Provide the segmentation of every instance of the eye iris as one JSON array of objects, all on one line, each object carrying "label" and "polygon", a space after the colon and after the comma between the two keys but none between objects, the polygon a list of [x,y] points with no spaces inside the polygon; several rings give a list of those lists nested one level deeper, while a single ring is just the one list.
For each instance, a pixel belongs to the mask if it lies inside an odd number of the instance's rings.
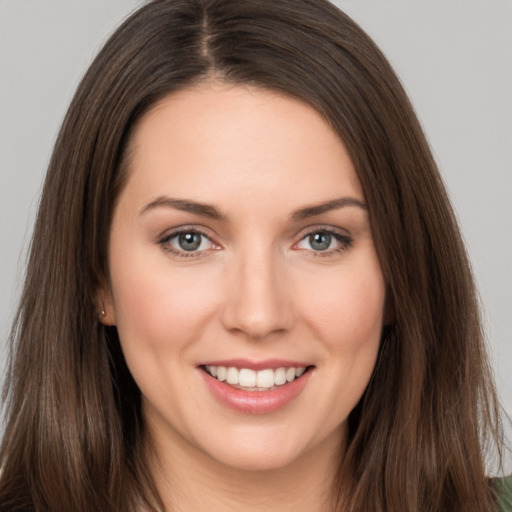
[{"label": "eye iris", "polygon": [[317,232],[309,235],[309,241],[310,245],[314,250],[318,251],[322,251],[328,249],[331,243],[331,235],[327,233],[323,232]]},{"label": "eye iris", "polygon": [[201,235],[198,233],[188,232],[190,233],[181,233],[178,238],[178,241],[180,248],[186,251],[193,251],[198,249],[201,244]]}]

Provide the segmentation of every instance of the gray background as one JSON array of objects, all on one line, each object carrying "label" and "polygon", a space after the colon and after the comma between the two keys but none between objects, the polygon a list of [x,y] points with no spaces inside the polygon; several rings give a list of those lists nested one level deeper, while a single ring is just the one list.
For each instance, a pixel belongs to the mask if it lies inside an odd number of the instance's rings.
[{"label": "gray background", "polygon": [[[512,2],[508,0],[411,1],[371,0],[337,0],[337,4],[349,14],[374,38],[395,67],[411,97],[428,136],[450,193],[467,243],[480,291],[491,353],[501,397],[510,416],[512,409],[512,155]],[[0,0],[0,349],[4,345],[18,295],[41,183],[59,125],[79,79],[108,34],[140,1],[132,0]],[[0,351],[0,371],[4,368],[5,353]]]}]

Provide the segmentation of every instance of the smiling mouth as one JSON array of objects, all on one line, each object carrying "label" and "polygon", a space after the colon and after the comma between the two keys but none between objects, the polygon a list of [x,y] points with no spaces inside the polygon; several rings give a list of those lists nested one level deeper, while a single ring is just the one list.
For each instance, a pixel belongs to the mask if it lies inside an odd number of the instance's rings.
[{"label": "smiling mouth", "polygon": [[221,366],[206,365],[201,368],[212,377],[237,389],[248,391],[271,391],[299,379],[305,373],[314,367],[312,366],[290,367],[282,367],[275,369],[263,369],[258,371],[246,368],[242,368]]}]

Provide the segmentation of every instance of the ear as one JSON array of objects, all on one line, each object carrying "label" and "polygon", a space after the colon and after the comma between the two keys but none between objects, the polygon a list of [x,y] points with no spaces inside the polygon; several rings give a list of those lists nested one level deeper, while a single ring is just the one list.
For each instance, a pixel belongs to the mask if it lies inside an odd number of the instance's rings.
[{"label": "ear", "polygon": [[112,295],[109,289],[105,285],[97,292],[96,303],[98,319],[100,323],[106,326],[113,326],[116,324],[115,311],[114,309]]}]

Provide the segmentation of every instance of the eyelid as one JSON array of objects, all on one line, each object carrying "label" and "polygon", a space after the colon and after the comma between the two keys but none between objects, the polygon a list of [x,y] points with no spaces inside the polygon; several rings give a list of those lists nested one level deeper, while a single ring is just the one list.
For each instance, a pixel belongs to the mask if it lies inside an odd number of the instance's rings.
[{"label": "eyelid", "polygon": [[[312,253],[316,256],[328,256],[346,250],[352,246],[353,240],[350,234],[344,229],[330,225],[314,225],[316,226],[311,226],[300,232],[298,241],[293,244],[294,249],[307,251]],[[332,249],[327,249],[323,251],[316,251],[312,249],[301,248],[297,246],[303,242],[306,238],[315,233],[326,233],[332,235],[342,246]]]},{"label": "eyelid", "polygon": [[[155,243],[161,246],[165,250],[179,257],[199,257],[204,255],[211,250],[219,250],[222,246],[216,242],[206,229],[201,226],[193,225],[183,225],[165,231],[155,239]],[[170,244],[170,240],[184,233],[197,233],[208,240],[212,247],[198,251],[187,251],[178,249]]]},{"label": "eyelid", "polygon": [[348,230],[344,228],[330,224],[325,224],[321,223],[319,224],[312,224],[305,227],[301,229],[302,236],[303,235],[313,232],[320,231],[326,231],[335,232],[341,234],[345,234],[349,236]]},{"label": "eyelid", "polygon": [[335,226],[323,224],[317,224],[315,225],[309,226],[303,229],[298,233],[297,237],[300,240],[304,239],[308,235],[319,232],[331,233],[337,235],[348,238],[352,238],[349,232],[345,229]]},{"label": "eyelid", "polygon": [[[184,257],[188,258],[193,257],[197,258],[205,255],[211,251],[221,249],[222,245],[217,242],[209,232],[210,230],[198,225],[182,225],[165,231],[157,237],[154,242],[159,245],[168,252],[179,257]],[[344,229],[330,225],[313,225],[304,229],[297,235],[298,239],[292,246],[293,249],[307,251],[316,256],[328,256],[345,250],[351,247],[353,241],[351,235]],[[212,246],[198,251],[188,251],[177,248],[170,244],[170,240],[184,233],[197,233],[206,238]],[[326,233],[332,235],[338,242],[339,246],[335,248],[317,251],[310,249],[298,247],[307,237],[315,233]]]}]

